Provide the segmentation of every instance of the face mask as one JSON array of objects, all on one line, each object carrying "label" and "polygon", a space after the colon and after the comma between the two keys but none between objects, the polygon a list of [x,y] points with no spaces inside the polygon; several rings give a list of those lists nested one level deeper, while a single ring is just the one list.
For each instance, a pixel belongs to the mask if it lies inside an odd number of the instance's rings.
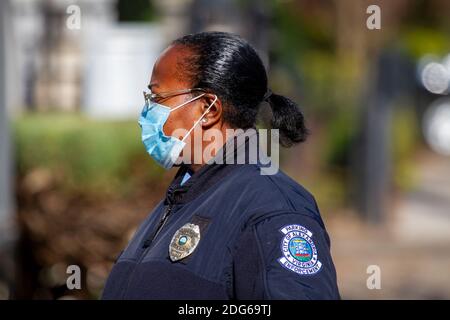
[{"label": "face mask", "polygon": [[217,100],[217,95],[211,104],[184,137],[182,140],[171,136],[166,136],[163,131],[163,127],[167,120],[170,113],[205,95],[204,93],[195,97],[172,109],[152,101],[145,104],[138,122],[142,130],[141,134],[142,140],[149,155],[159,164],[166,169],[170,169],[177,160],[186,144],[184,141],[201,120],[207,113]]}]

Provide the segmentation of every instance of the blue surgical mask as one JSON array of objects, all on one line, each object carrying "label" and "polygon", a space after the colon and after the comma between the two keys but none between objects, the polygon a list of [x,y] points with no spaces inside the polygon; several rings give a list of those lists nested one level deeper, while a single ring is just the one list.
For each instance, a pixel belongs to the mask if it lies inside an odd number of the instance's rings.
[{"label": "blue surgical mask", "polygon": [[159,164],[166,169],[170,169],[177,160],[186,144],[184,141],[217,100],[217,95],[211,104],[184,137],[182,140],[171,136],[166,136],[163,131],[163,127],[169,117],[170,113],[205,95],[204,93],[191,99],[176,107],[171,109],[165,106],[150,100],[149,102],[145,104],[138,122],[142,130],[141,134],[142,140],[147,151],[152,158]]}]

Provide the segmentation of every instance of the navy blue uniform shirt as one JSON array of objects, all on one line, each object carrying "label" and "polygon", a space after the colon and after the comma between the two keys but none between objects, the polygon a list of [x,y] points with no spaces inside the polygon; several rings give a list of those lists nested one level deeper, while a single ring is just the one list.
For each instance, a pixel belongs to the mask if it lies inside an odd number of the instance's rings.
[{"label": "navy blue uniform shirt", "polygon": [[[189,168],[182,166],[167,191],[167,195],[140,226],[126,248],[119,256],[109,276],[103,292],[102,299],[339,299],[335,268],[330,253],[330,240],[313,196],[297,183],[280,171],[274,175],[261,175],[259,164],[232,165],[228,164],[212,164],[203,166],[186,181],[181,183]],[[186,224],[195,225],[198,230],[197,244],[192,252],[182,259],[173,261],[170,256],[170,249],[173,237],[177,234],[178,248],[182,247],[191,232],[180,238],[179,233]]]}]

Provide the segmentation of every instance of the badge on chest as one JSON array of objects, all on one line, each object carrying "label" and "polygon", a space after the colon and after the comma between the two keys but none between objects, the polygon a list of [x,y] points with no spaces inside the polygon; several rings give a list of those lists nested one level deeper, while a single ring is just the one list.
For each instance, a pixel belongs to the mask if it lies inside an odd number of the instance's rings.
[{"label": "badge on chest", "polygon": [[172,239],[169,246],[169,254],[171,261],[175,262],[184,258],[188,256],[193,253],[197,246],[200,240],[200,226],[192,223],[187,223],[177,230]]}]

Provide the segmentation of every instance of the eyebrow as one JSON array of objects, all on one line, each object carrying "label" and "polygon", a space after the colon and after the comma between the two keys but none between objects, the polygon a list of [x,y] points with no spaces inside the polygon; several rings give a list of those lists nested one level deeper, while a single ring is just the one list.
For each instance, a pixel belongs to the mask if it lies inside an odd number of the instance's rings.
[{"label": "eyebrow", "polygon": [[152,83],[147,86],[149,90],[152,90],[152,87],[158,87],[160,86],[156,83]]}]

